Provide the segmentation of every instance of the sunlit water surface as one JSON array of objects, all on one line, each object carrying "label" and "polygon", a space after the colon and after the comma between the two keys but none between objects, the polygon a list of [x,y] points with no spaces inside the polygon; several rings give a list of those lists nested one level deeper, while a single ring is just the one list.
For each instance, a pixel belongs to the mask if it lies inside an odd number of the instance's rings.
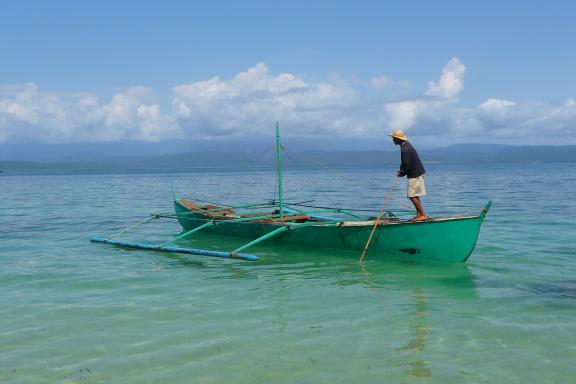
[{"label": "sunlit water surface", "polygon": [[[371,257],[361,266],[356,252],[335,252],[264,244],[253,249],[261,261],[251,262],[123,249],[87,241],[91,235],[109,235],[154,213],[172,211],[170,185],[178,194],[234,204],[274,198],[274,173],[263,169],[163,171],[112,173],[25,173],[0,175],[0,382],[5,383],[504,383],[573,383],[576,377],[576,204],[574,200],[576,164],[489,166],[428,165],[426,207],[430,215],[478,212],[489,198],[495,202],[483,226],[475,252],[466,264],[425,264]],[[393,168],[285,171],[286,199],[315,200],[317,204],[378,209],[393,180]],[[145,225],[125,235],[125,239],[154,242],[171,239],[182,229],[169,220]],[[238,241],[222,238],[203,239],[201,235],[187,244],[230,250]],[[400,186],[390,207],[403,209],[405,190]]]}]

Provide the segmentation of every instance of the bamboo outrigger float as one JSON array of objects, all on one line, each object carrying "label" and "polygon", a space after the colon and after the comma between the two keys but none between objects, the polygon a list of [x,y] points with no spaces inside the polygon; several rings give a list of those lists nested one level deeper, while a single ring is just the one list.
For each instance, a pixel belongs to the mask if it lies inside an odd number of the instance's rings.
[{"label": "bamboo outrigger float", "polygon": [[[481,225],[492,203],[488,202],[478,214],[440,217],[421,222],[404,221],[399,218],[403,213],[386,211],[378,217],[364,216],[360,211],[328,207],[314,207],[301,203],[286,203],[283,198],[280,135],[276,124],[278,192],[278,201],[273,201],[240,206],[234,206],[211,203],[198,199],[174,198],[175,215],[153,215],[127,230],[135,227],[156,218],[176,218],[184,230],[182,234],[170,241],[156,245],[113,240],[125,230],[110,238],[92,237],[91,241],[111,244],[132,248],[248,260],[253,261],[258,259],[257,255],[245,254],[245,250],[265,241],[271,241],[281,244],[292,244],[318,248],[364,251],[367,246],[367,242],[370,237],[368,253],[380,257],[397,257],[421,260],[449,262],[464,262],[469,258],[476,244]],[[199,232],[208,234],[213,233],[252,240],[236,249],[228,252],[178,247],[169,245],[181,239],[197,236]]]}]

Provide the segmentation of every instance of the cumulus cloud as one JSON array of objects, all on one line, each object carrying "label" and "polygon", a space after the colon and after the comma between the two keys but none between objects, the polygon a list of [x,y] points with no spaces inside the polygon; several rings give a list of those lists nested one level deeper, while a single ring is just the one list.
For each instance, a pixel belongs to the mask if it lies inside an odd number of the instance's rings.
[{"label": "cumulus cloud", "polygon": [[458,106],[457,99],[464,87],[464,76],[466,68],[457,58],[452,58],[444,67],[439,80],[429,82],[427,90],[420,96],[416,96],[411,99],[387,103],[384,108],[388,126],[392,129],[401,129],[418,136],[434,136],[436,140],[430,143],[463,142],[471,141],[482,142],[505,142],[510,141],[516,144],[567,143],[576,144],[576,103],[572,98],[561,104],[542,102],[519,102],[491,97],[482,102],[476,108]]},{"label": "cumulus cloud", "polygon": [[184,134],[189,137],[242,134],[260,134],[269,132],[274,121],[282,121],[284,126],[290,126],[291,133],[305,134],[310,133],[345,133],[346,129],[356,129],[352,124],[343,126],[343,122],[354,117],[347,113],[361,107],[359,104],[360,94],[352,88],[342,84],[318,83],[311,84],[292,74],[271,75],[265,63],[261,63],[227,81],[217,77],[204,81],[175,86],[173,103],[177,118]]},{"label": "cumulus cloud", "polygon": [[6,141],[24,139],[48,142],[90,141],[106,141],[126,139],[159,140],[166,134],[174,131],[170,116],[161,116],[158,105],[150,102],[153,98],[153,90],[143,87],[134,87],[128,88],[114,95],[109,103],[101,104],[95,95],[84,96],[71,101],[49,93],[41,92],[35,83],[30,83],[14,89],[12,93],[6,92],[0,99],[0,141]]},{"label": "cumulus cloud", "polygon": [[[423,93],[397,99],[397,89],[410,84],[380,75],[364,81],[353,78],[348,82],[345,77],[332,78],[324,82],[313,82],[291,73],[273,74],[265,63],[260,63],[228,79],[217,77],[174,86],[168,104],[159,102],[153,89],[139,86],[123,89],[106,101],[88,93],[65,97],[41,90],[35,83],[0,85],[0,142],[27,139],[46,142],[103,141],[131,139],[152,141],[170,138],[211,138],[247,135],[269,135],[276,120],[282,123],[285,135],[326,135],[348,137],[382,137],[383,133],[395,129],[405,130],[411,137],[436,138],[442,143],[451,142],[512,140],[516,143],[539,143],[545,131],[558,143],[576,143],[576,102],[573,98],[560,103],[514,101],[491,97],[475,106],[461,106],[458,100],[464,88],[465,67],[458,58],[452,58],[445,65],[438,79],[429,82]],[[370,93],[370,86],[376,93]]]},{"label": "cumulus cloud", "polygon": [[459,60],[458,58],[452,58],[444,67],[440,79],[436,82],[433,81],[428,83],[428,88],[425,94],[429,96],[450,99],[457,97],[463,88],[464,79],[464,75],[466,68]]}]

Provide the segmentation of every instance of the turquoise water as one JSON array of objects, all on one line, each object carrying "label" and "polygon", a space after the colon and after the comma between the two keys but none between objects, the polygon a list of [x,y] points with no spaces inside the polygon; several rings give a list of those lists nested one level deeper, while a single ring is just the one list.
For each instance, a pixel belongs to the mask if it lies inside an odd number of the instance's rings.
[{"label": "turquoise water", "polygon": [[[576,164],[477,166],[452,166],[428,165],[426,207],[430,215],[479,211],[488,198],[495,202],[483,226],[475,253],[466,264],[421,264],[371,258],[359,266],[356,253],[322,251],[264,244],[253,251],[262,259],[256,263],[122,249],[88,242],[90,235],[109,235],[153,213],[172,211],[170,185],[180,194],[231,203],[271,198],[274,193],[274,173],[264,170],[98,173],[28,173],[0,175],[0,383],[462,383],[573,383],[576,376],[576,264],[574,189],[576,185]],[[334,171],[286,170],[285,182],[288,198],[378,210],[393,179],[393,168],[347,169]],[[170,239],[181,230],[174,222],[150,223],[123,237],[132,240],[160,241]],[[196,239],[187,244],[229,249],[235,242],[220,238]],[[397,209],[406,203],[403,188],[397,191],[391,205]]]}]

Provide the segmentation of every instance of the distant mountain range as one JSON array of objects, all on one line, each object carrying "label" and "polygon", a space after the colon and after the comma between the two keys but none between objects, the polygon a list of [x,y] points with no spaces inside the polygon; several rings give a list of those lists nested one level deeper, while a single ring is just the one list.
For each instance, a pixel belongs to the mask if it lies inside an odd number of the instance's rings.
[{"label": "distant mountain range", "polygon": [[[37,144],[26,147],[25,151],[18,152],[14,146],[8,151],[0,145],[0,170],[12,171],[35,170],[41,171],[52,170],[112,170],[135,169],[171,169],[217,167],[274,167],[275,153],[271,145],[265,150],[257,150],[246,148],[235,151],[229,148],[204,150],[190,147],[187,143],[164,143],[126,143],[113,145],[101,143],[60,148]],[[494,163],[507,164],[530,163],[576,163],[576,145],[562,146],[515,146],[492,144],[458,144],[441,148],[420,150],[420,155],[425,163],[468,164],[485,164]],[[324,165],[333,167],[352,166],[373,166],[399,163],[399,150],[363,150],[346,151],[340,150],[309,150],[295,151],[287,150],[284,154],[284,163],[287,168],[296,166],[303,167]],[[179,149],[182,153],[169,153]]]}]

